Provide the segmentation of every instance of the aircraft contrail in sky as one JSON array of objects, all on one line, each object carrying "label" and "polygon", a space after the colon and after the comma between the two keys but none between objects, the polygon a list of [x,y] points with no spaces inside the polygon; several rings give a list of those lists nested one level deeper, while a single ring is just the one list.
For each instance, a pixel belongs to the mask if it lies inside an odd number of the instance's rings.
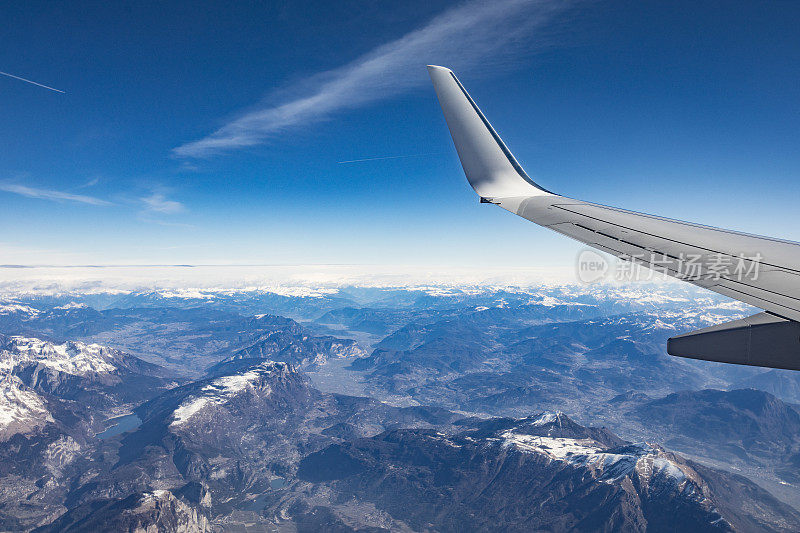
[{"label": "aircraft contrail in sky", "polygon": [[6,72],[0,71],[0,74],[9,77],[38,86],[55,92],[61,93],[65,93],[65,91],[61,90],[38,83],[34,81],[23,78]]},{"label": "aircraft contrail in sky", "polygon": [[352,163],[373,161],[395,159],[408,158],[429,156],[434,155],[440,155],[447,152],[437,152],[435,153],[415,154],[407,155],[403,155],[385,156],[341,161],[337,161],[337,164],[345,164]]}]

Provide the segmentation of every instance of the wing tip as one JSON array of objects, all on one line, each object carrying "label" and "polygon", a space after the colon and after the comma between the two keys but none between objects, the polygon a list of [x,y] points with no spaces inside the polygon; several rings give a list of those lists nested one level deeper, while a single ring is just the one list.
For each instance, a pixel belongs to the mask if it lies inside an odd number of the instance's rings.
[{"label": "wing tip", "polygon": [[552,193],[544,189],[530,179],[452,71],[448,68],[437,65],[426,65],[431,78],[467,179],[475,191],[483,198],[501,198],[539,196]]},{"label": "wing tip", "polygon": [[452,70],[446,67],[435,65],[427,65],[427,70],[429,75],[435,84],[437,80],[442,80],[447,79],[451,77],[456,77]]}]

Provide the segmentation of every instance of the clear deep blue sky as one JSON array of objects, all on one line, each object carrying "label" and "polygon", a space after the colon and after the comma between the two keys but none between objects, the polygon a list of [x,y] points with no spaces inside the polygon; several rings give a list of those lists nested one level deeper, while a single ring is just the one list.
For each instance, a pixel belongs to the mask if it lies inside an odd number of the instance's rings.
[{"label": "clear deep blue sky", "polygon": [[[492,206],[480,205],[465,181],[424,68],[428,62],[451,66],[530,175],[547,188],[577,198],[703,223],[799,240],[800,154],[800,3],[791,1],[745,2],[537,2],[453,3],[427,0],[406,2],[194,2],[18,2],[0,7],[0,70],[66,91],[59,93],[0,75],[0,225],[0,263],[270,263],[341,263],[480,266],[569,265],[580,246]],[[339,161],[390,156],[414,156],[344,164]]]}]

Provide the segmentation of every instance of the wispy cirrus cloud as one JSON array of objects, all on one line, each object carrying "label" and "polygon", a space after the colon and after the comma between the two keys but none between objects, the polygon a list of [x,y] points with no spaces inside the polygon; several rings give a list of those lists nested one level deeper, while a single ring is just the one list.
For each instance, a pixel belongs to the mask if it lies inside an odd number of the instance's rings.
[{"label": "wispy cirrus cloud", "polygon": [[12,193],[31,198],[43,199],[61,202],[73,202],[99,206],[109,206],[114,204],[112,202],[91,196],[70,193],[62,191],[29,187],[21,184],[7,183],[0,182],[0,191]]},{"label": "wispy cirrus cloud", "polygon": [[204,138],[175,147],[172,152],[177,157],[200,158],[264,143],[278,132],[328,118],[334,113],[354,108],[394,96],[427,83],[425,63],[443,64],[462,71],[480,65],[489,68],[514,56],[520,57],[545,48],[552,42],[552,36],[545,30],[555,17],[575,2],[571,0],[500,0],[494,2],[472,1],[442,13],[423,27],[377,48],[340,68],[317,74],[290,88],[283,87],[280,93],[302,95],[256,108],[231,121]]},{"label": "wispy cirrus cloud", "polygon": [[140,199],[148,211],[163,214],[176,214],[185,211],[185,207],[181,202],[169,199],[162,192],[153,192],[153,193]]},{"label": "wispy cirrus cloud", "polygon": [[81,189],[86,188],[90,188],[95,186],[100,182],[100,178],[99,177],[95,177],[88,180],[83,184],[77,187],[77,188]]}]

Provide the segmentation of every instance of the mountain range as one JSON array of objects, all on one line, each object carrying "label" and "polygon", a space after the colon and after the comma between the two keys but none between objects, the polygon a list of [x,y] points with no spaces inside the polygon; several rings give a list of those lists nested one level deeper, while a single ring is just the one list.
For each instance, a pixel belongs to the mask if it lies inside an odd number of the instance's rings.
[{"label": "mountain range", "polygon": [[673,359],[664,353],[664,339],[676,333],[745,314],[748,309],[705,294],[661,288],[647,299],[635,288],[452,289],[448,288],[388,289],[356,287],[280,294],[246,290],[13,296],[0,306],[0,530],[81,531],[116,530],[215,531],[251,527],[305,531],[459,531],[471,530],[626,531],[799,531],[800,414],[794,403],[800,382],[792,373]]}]

